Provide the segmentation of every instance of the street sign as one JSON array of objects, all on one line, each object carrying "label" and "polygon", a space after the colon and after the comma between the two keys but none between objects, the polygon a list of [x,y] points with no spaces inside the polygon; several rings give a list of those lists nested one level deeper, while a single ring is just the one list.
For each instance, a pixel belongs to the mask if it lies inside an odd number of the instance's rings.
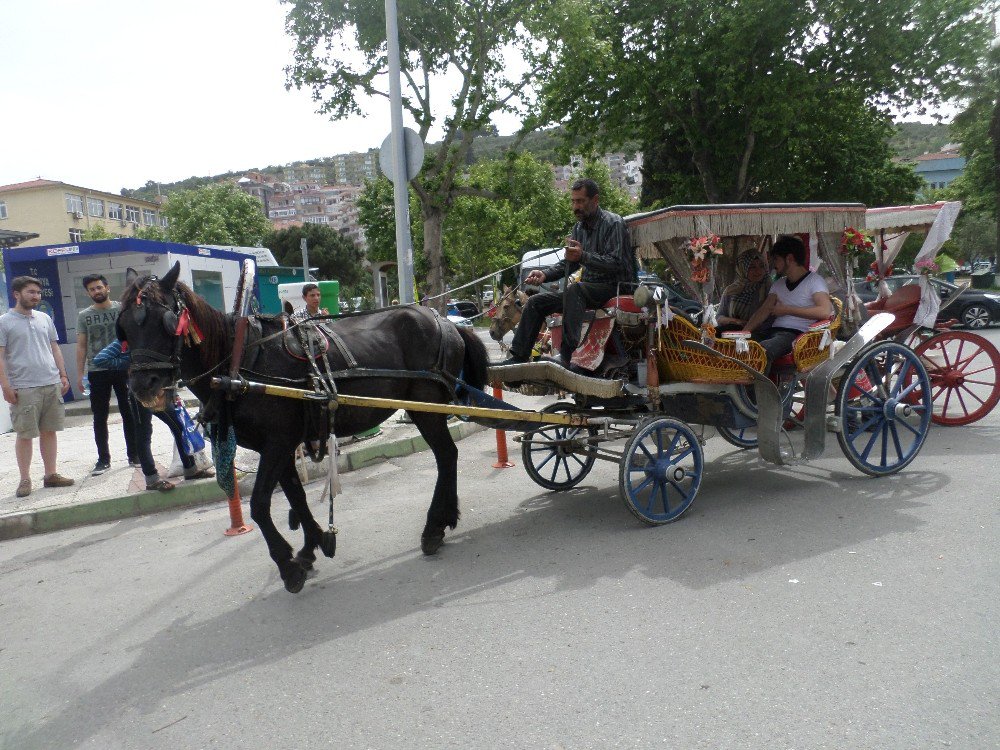
[{"label": "street sign", "polygon": [[[410,181],[421,171],[424,155],[424,145],[418,133],[407,127],[403,129],[405,157],[405,181]],[[379,161],[382,172],[391,179],[394,171],[392,140],[391,132],[382,143],[379,153]]]}]

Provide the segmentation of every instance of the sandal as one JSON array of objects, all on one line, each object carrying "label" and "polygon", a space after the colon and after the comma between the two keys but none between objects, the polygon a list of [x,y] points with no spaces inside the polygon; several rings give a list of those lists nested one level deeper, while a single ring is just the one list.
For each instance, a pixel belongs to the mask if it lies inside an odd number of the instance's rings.
[{"label": "sandal", "polygon": [[146,488],[147,491],[156,490],[162,492],[166,492],[175,489],[175,484],[167,480],[160,479],[153,483],[147,483]]},{"label": "sandal", "polygon": [[205,469],[198,470],[190,474],[185,473],[184,478],[186,480],[194,480],[215,477],[215,471],[211,468],[203,468]]}]

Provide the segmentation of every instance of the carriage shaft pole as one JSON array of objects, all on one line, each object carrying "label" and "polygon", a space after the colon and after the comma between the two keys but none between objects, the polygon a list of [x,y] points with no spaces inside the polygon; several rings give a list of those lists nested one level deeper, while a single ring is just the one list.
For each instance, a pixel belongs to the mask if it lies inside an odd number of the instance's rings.
[{"label": "carriage shaft pole", "polygon": [[489,418],[503,420],[517,419],[517,421],[582,427],[588,425],[588,416],[580,414],[561,414],[467,406],[350,395],[340,393],[328,395],[310,390],[224,378],[212,378],[211,387],[240,394],[249,393],[312,401],[330,402],[334,404],[364,408],[400,410],[437,413],[458,416]]}]

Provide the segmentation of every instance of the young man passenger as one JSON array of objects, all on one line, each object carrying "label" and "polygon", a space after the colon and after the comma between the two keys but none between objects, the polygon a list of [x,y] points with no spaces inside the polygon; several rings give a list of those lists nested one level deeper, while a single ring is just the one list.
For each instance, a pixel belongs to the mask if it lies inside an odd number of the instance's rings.
[{"label": "young man passenger", "polygon": [[16,491],[16,497],[27,497],[32,491],[30,468],[34,438],[38,437],[44,468],[43,486],[48,487],[65,487],[73,485],[74,481],[56,473],[57,449],[57,432],[63,430],[64,414],[63,396],[69,389],[69,382],[58,342],[58,335],[51,317],[36,309],[42,300],[42,282],[35,277],[21,276],[11,280],[16,306],[0,317],[0,385],[5,400],[11,407],[12,426],[16,434],[15,455],[21,479]]},{"label": "young man passenger", "polygon": [[778,238],[772,247],[770,254],[772,266],[780,277],[771,285],[769,294],[762,305],[748,320],[746,329],[753,332],[753,338],[763,346],[767,355],[768,370],[775,359],[791,352],[795,338],[816,322],[830,317],[833,309],[827,285],[819,274],[811,272],[806,265],[806,246],[797,236],[786,235]]},{"label": "young man passenger", "polygon": [[85,367],[88,374],[90,389],[89,399],[93,416],[93,428],[97,450],[97,461],[91,474],[96,476],[109,471],[111,463],[108,429],[108,420],[111,394],[114,390],[122,420],[128,463],[133,466],[140,465],[136,448],[136,427],[128,397],[127,370],[107,369],[95,363],[94,359],[103,349],[116,340],[115,326],[122,304],[110,299],[110,288],[104,275],[94,274],[83,277],[82,284],[94,304],[78,314],[76,358],[77,370],[77,386],[82,394]]}]

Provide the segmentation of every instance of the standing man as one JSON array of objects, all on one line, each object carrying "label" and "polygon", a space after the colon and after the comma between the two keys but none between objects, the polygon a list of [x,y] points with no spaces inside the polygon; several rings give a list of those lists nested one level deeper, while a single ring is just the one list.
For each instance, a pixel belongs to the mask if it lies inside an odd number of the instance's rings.
[{"label": "standing man", "polygon": [[571,185],[572,208],[577,221],[566,243],[564,260],[548,268],[534,270],[525,278],[525,283],[537,285],[572,274],[582,266],[582,277],[578,283],[568,286],[563,293],[542,292],[529,298],[525,306],[511,346],[509,358],[499,364],[504,365],[526,362],[546,316],[555,312],[563,312],[563,334],[560,349],[560,363],[568,368],[572,354],[579,344],[585,309],[598,307],[619,292],[619,285],[625,285],[622,291],[630,293],[638,282],[638,265],[629,241],[627,228],[622,217],[599,207],[599,187],[593,179],[579,179]]},{"label": "standing man", "polygon": [[80,394],[84,392],[83,379],[86,371],[90,387],[89,399],[93,416],[93,428],[98,456],[91,476],[103,474],[110,469],[110,458],[108,423],[111,392],[114,391],[122,419],[128,461],[131,466],[139,465],[135,443],[135,422],[128,398],[127,381],[127,369],[108,369],[94,363],[94,357],[116,339],[115,325],[120,311],[121,303],[110,299],[110,288],[104,275],[94,274],[85,276],[81,283],[94,304],[79,313],[77,325],[76,361],[78,378],[77,383]]},{"label": "standing man", "polygon": [[[769,254],[773,268],[779,277],[772,285],[768,296],[754,314],[750,316],[745,328],[753,333],[753,338],[761,343],[766,352],[768,370],[775,359],[792,351],[794,339],[816,322],[831,317],[833,309],[827,285],[819,274],[811,272],[806,264],[806,248],[799,236],[785,235],[775,241]],[[773,318],[771,324],[766,326],[766,321]]]},{"label": "standing man", "polygon": [[65,487],[73,485],[74,481],[56,473],[57,443],[56,432],[63,430],[64,416],[63,396],[70,388],[54,322],[48,315],[36,310],[42,298],[42,282],[35,277],[21,276],[11,282],[16,306],[0,317],[0,384],[5,401],[11,405],[12,426],[16,434],[15,454],[20,476],[16,497],[27,497],[31,492],[30,467],[34,437],[39,437],[40,451],[44,466],[44,487]]},{"label": "standing man", "polygon": [[307,315],[311,317],[323,314],[329,314],[326,308],[320,308],[321,298],[321,292],[317,284],[313,283],[306,283],[302,289],[302,295],[305,302],[305,311]]}]

